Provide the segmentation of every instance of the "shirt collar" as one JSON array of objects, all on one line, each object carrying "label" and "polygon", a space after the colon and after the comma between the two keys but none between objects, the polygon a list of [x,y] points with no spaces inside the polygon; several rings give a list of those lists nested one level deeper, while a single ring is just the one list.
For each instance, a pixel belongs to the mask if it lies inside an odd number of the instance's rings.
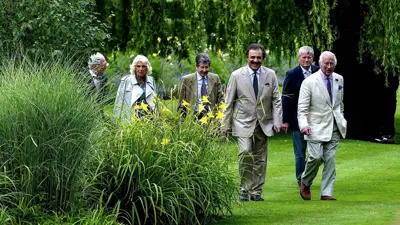
[{"label": "shirt collar", "polygon": [[260,73],[260,69],[261,67],[255,71],[253,70],[254,69],[252,69],[248,66],[247,66],[249,74],[249,75],[253,75],[254,73],[255,72],[258,74]]},{"label": "shirt collar", "polygon": [[332,79],[333,74],[329,76],[326,76],[321,70],[321,75],[324,80],[329,78],[331,81]]},{"label": "shirt collar", "polygon": [[[197,80],[200,81],[203,77],[197,72],[196,71]],[[204,77],[207,81],[208,78],[208,75]]]},{"label": "shirt collar", "polygon": [[307,72],[308,71],[310,75],[311,73],[312,75],[311,64],[309,68],[310,69],[307,70],[300,65],[300,66],[302,70],[303,74]]}]

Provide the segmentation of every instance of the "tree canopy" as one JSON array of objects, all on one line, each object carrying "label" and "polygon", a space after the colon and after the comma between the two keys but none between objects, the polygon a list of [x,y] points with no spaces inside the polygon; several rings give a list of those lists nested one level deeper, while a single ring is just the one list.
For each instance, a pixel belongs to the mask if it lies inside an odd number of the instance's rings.
[{"label": "tree canopy", "polygon": [[144,54],[158,52],[162,55],[167,55],[172,52],[182,58],[187,58],[189,49],[199,52],[207,48],[214,51],[228,52],[235,57],[243,57],[244,50],[248,44],[255,42],[263,43],[275,56],[288,58],[294,55],[300,45],[312,45],[318,52],[322,50],[331,50],[334,42],[342,36],[337,30],[335,19],[332,12],[338,7],[342,7],[350,2],[359,2],[362,8],[363,20],[360,30],[359,52],[361,61],[365,53],[370,54],[377,64],[389,72],[394,72],[400,56],[400,33],[398,23],[399,19],[400,5],[397,0],[354,0],[350,1],[334,0],[233,0],[229,1],[217,0],[78,0],[71,1],[49,0],[26,1],[22,0],[0,1],[0,51],[12,51],[18,46],[33,51],[48,49],[55,50],[72,49],[76,51],[91,51],[100,50],[111,51],[130,50]]}]

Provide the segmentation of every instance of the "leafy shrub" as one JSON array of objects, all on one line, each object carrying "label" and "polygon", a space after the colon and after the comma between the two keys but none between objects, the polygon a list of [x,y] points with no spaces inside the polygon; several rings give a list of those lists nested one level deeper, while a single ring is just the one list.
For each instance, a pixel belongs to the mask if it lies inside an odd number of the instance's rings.
[{"label": "leafy shrub", "polygon": [[208,224],[217,216],[221,216],[231,213],[232,205],[237,185],[234,181],[234,175],[229,171],[226,151],[216,135],[220,125],[219,121],[221,114],[213,113],[208,115],[200,120],[195,119],[196,115],[190,112],[184,120],[178,113],[169,111],[167,106],[158,101],[158,113],[152,113],[129,122],[118,122],[116,126],[110,127],[106,137],[102,139],[103,144],[99,170],[96,176],[96,187],[104,194],[103,198],[111,208],[118,203],[121,209],[120,221],[137,224]]},{"label": "leafy shrub", "polygon": [[95,13],[93,13],[94,5],[94,0],[78,0],[74,1],[54,0],[42,0],[38,1],[0,1],[0,52],[7,52],[12,53],[22,47],[28,53],[45,52],[49,54],[63,54],[63,51],[88,54],[101,49],[105,47],[105,41],[110,38],[107,29],[107,25],[98,21]]},{"label": "leafy shrub", "polygon": [[4,201],[9,205],[24,205],[28,208],[33,205],[37,205],[47,210],[68,210],[83,196],[85,165],[92,153],[93,140],[101,124],[99,121],[100,111],[94,100],[86,92],[86,83],[76,77],[79,67],[68,61],[52,59],[38,64],[26,59],[21,62],[10,60],[0,66],[0,70],[3,74],[0,78],[0,161],[5,174],[9,177],[10,183],[1,189],[2,195],[9,194],[8,188],[15,193],[13,201]]}]

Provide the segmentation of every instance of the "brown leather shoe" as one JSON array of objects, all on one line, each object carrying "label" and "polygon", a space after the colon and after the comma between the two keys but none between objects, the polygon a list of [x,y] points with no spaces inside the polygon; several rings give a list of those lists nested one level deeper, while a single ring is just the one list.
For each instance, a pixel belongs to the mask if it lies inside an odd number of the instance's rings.
[{"label": "brown leather shoe", "polygon": [[303,200],[311,200],[311,196],[310,187],[306,186],[302,181],[300,184],[301,185],[300,190],[300,196],[301,196]]},{"label": "brown leather shoe", "polygon": [[321,196],[321,198],[319,199],[324,200],[336,200],[338,199],[331,197],[333,196]]}]

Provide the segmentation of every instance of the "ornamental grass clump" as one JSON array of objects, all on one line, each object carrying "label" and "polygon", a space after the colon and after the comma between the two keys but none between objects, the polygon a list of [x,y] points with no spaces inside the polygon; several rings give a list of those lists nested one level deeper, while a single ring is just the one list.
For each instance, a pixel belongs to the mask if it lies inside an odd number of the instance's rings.
[{"label": "ornamental grass clump", "polygon": [[221,217],[231,213],[232,203],[236,200],[235,195],[237,185],[232,172],[228,170],[226,147],[216,135],[220,125],[216,111],[205,116],[205,120],[197,120],[195,115],[189,111],[184,119],[179,113],[170,111],[161,101],[157,101],[158,109],[156,113],[148,112],[147,116],[139,117],[133,116],[131,122],[120,121],[111,129],[103,140],[102,153],[99,172],[97,178],[97,186],[102,192],[110,207],[118,203],[120,208],[120,221],[136,224],[208,224]]},{"label": "ornamental grass clump", "polygon": [[99,129],[99,108],[91,96],[87,94],[87,83],[76,77],[78,67],[68,61],[50,60],[38,64],[28,60],[17,61],[9,60],[0,66],[0,117],[0,159],[3,176],[9,177],[7,184],[2,186],[0,191],[12,190],[15,197],[13,201],[2,202],[10,207],[21,204],[17,201],[23,201],[28,206],[37,205],[44,209],[54,211],[67,211],[81,198],[84,182],[82,175],[85,170],[85,163],[91,155],[92,141]]}]

